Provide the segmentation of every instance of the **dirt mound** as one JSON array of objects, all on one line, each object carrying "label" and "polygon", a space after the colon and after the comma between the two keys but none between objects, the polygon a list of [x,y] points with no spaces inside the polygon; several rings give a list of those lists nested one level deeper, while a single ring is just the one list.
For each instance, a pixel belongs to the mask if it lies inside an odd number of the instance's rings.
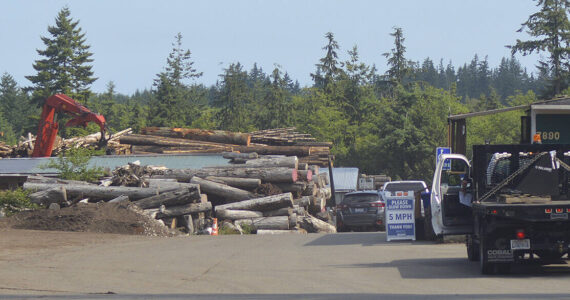
[{"label": "dirt mound", "polygon": [[131,234],[155,236],[168,236],[172,235],[171,231],[166,227],[148,216],[143,214],[141,210],[132,204],[116,203],[94,203],[92,204],[80,204],[58,210],[46,209],[22,212],[11,217],[0,220],[0,228],[5,227],[17,229],[43,230],[62,231],[108,233],[127,234]]}]

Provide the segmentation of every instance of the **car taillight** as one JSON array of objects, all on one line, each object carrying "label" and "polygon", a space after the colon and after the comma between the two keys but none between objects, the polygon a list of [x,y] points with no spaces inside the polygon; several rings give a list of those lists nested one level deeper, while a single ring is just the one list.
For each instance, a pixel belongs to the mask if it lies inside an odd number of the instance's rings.
[{"label": "car taillight", "polygon": [[525,233],[523,229],[518,229],[520,230],[517,230],[516,234],[516,238],[519,239],[524,239],[526,237]]},{"label": "car taillight", "polygon": [[552,209],[550,208],[546,208],[545,211],[545,213],[549,214],[552,213]]},{"label": "car taillight", "polygon": [[563,213],[563,209],[561,208],[556,208],[556,213]]},{"label": "car taillight", "polygon": [[370,206],[373,207],[385,207],[385,203],[379,202],[374,202],[376,203],[371,203]]}]

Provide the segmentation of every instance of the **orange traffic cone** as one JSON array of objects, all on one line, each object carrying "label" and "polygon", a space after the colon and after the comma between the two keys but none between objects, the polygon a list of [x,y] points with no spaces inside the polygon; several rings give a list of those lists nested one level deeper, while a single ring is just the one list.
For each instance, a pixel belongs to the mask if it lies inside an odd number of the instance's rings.
[{"label": "orange traffic cone", "polygon": [[217,218],[213,218],[212,231],[211,235],[217,236],[218,234],[218,223]]}]

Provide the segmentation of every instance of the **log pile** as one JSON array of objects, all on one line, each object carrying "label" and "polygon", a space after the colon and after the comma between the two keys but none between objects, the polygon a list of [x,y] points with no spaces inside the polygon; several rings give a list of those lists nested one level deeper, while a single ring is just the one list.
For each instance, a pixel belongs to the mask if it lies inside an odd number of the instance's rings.
[{"label": "log pile", "polygon": [[32,202],[47,207],[55,203],[61,207],[74,205],[79,202],[117,202],[130,201],[152,217],[162,221],[165,225],[192,234],[206,233],[213,223],[213,217],[217,218],[221,226],[242,232],[269,234],[300,232],[333,232],[335,227],[322,222],[310,215],[322,212],[331,196],[330,189],[326,187],[327,178],[324,174],[313,175],[313,171],[318,172],[318,167],[312,166],[306,170],[299,170],[298,157],[274,157],[260,156],[241,165],[231,165],[198,169],[168,169],[141,165],[135,162],[115,169],[112,177],[104,179],[99,185],[76,181],[63,180],[31,175],[23,188],[34,192],[30,195]]},{"label": "log pile", "polygon": [[[62,139],[58,136],[56,139],[52,153],[52,156],[56,156],[68,149],[77,148],[96,148],[102,134],[98,132],[86,136]],[[10,146],[0,142],[0,157],[9,157],[13,158],[24,157],[30,157],[33,151],[36,137],[29,132],[27,137],[20,137],[19,141],[16,145]],[[130,146],[118,143],[121,136],[131,133],[133,129],[129,128],[113,134],[107,137],[108,140],[107,147],[108,152],[114,154],[130,154]]]},{"label": "log pile", "polygon": [[327,166],[332,142],[319,142],[308,134],[298,133],[294,127],[290,128],[275,129],[244,133],[215,130],[208,130],[184,128],[154,127],[142,128],[141,134],[124,135],[120,139],[120,143],[131,148],[131,152],[135,154],[179,154],[202,153],[218,153],[229,152],[242,154],[230,159],[236,163],[244,163],[248,160],[257,158],[257,155],[277,155],[298,156],[300,163]]}]

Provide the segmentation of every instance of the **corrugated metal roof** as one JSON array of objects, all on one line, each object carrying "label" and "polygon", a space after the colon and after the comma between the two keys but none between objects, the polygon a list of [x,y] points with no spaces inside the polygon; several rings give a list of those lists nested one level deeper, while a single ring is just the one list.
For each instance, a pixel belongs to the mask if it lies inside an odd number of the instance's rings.
[{"label": "corrugated metal roof", "polygon": [[[208,166],[212,166],[227,165],[229,160],[225,159],[220,155],[216,154],[204,155],[143,155],[121,156],[101,156],[93,157],[90,161],[90,166],[107,167],[111,169],[139,160],[142,165],[156,165],[165,166],[171,169],[197,169]],[[0,159],[0,174],[50,174],[57,173],[56,169],[43,169],[39,166],[47,164],[49,160],[53,160],[58,158],[52,157],[50,158],[22,158]]]},{"label": "corrugated metal roof", "polygon": [[[353,191],[357,189],[358,176],[359,170],[358,168],[333,168],[333,176],[335,188],[336,191]],[[320,169],[320,173],[324,173],[328,174],[328,170],[329,169],[325,168]]]}]

